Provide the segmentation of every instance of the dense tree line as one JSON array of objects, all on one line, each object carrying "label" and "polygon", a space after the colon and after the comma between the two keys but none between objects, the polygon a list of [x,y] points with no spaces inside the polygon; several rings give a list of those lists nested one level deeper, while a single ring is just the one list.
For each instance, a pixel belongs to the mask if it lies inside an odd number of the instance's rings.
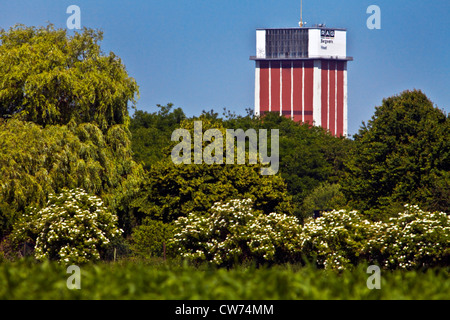
[{"label": "dense tree line", "polygon": [[[80,189],[103,200],[108,210],[118,217],[119,226],[139,251],[145,247],[138,239],[155,243],[169,238],[173,222],[192,213],[207,216],[216,203],[250,198],[259,217],[273,213],[295,216],[301,223],[318,211],[337,209],[356,209],[372,220],[384,220],[395,215],[407,203],[417,205],[428,211],[447,211],[450,203],[450,138],[449,118],[420,91],[407,91],[382,101],[372,118],[353,138],[335,137],[322,128],[296,122],[273,112],[257,118],[249,109],[246,115],[237,115],[225,110],[221,117],[215,110],[201,112],[199,116],[187,117],[180,107],[158,105],[155,112],[136,110],[131,117],[128,108],[134,105],[138,92],[137,84],[128,74],[120,59],[112,53],[106,55],[100,50],[101,32],[88,29],[71,36],[50,26],[41,28],[18,26],[0,33],[0,237],[6,239],[28,213],[45,208],[50,195]],[[175,165],[171,158],[171,150],[176,144],[172,139],[172,132],[180,128],[192,131],[195,121],[203,121],[203,131],[214,127],[224,134],[227,129],[279,129],[280,171],[274,176],[261,176],[260,165],[229,165],[225,164]],[[159,253],[161,246],[153,246]]]},{"label": "dense tree line", "polygon": [[[317,188],[320,192],[322,184],[336,185],[344,175],[344,163],[351,145],[351,140],[333,137],[323,129],[306,124],[300,124],[274,113],[266,115],[263,119],[256,117],[250,113],[244,116],[236,115],[225,110],[222,117],[213,111],[204,112],[198,117],[193,117],[187,121],[191,123],[196,120],[208,123],[204,130],[209,127],[227,129],[241,129],[245,131],[249,129],[276,129],[280,130],[280,169],[279,175],[285,182],[287,186],[287,191],[292,200],[292,213],[304,218],[303,200]],[[152,155],[156,161],[162,161],[166,166],[170,166],[170,159],[163,161],[169,157],[172,143],[171,138],[172,130],[183,127],[180,120],[186,118],[180,109],[172,110],[172,104],[166,106],[158,106],[161,110],[153,113],[140,111],[135,113],[131,120],[132,143],[135,159],[148,159],[147,155]],[[324,191],[332,196],[328,199],[324,194],[325,200],[316,204],[318,209],[328,209],[331,201],[338,195]],[[229,176],[226,172],[232,170],[225,165],[216,174]],[[206,170],[201,176],[210,176],[213,169],[209,166],[203,165]],[[151,167],[147,161],[142,161],[146,167]],[[177,169],[173,166],[180,176],[182,169]],[[224,201],[229,199],[219,197],[218,200]],[[161,123],[168,123],[166,127],[161,127]],[[149,170],[150,174],[156,170]],[[244,174],[239,172],[238,176]]]},{"label": "dense tree line", "polygon": [[[274,113],[259,118],[252,115],[240,116],[225,111],[222,118],[212,111],[204,112],[200,117],[189,120],[207,119],[217,127],[236,129],[280,129],[280,175],[286,183],[288,193],[292,198],[293,212],[300,218],[311,215],[313,208],[317,210],[330,209],[340,206],[361,210],[377,218],[385,218],[406,203],[415,203],[430,211],[447,210],[450,202],[449,171],[450,130],[448,116],[441,110],[433,106],[432,102],[419,90],[404,92],[397,96],[385,99],[367,125],[363,123],[358,133],[351,139],[340,137],[334,137],[321,128],[298,123]],[[171,104],[154,113],[136,112],[131,121],[132,129],[133,150],[137,160],[144,154],[160,155],[157,160],[165,159],[160,147],[174,145],[170,140],[170,133],[173,128],[174,119],[180,119],[185,117],[180,109],[171,111]],[[142,145],[142,136],[160,143]],[[154,119],[152,125],[141,126],[145,117]],[[165,129],[157,130],[164,121],[172,124]],[[394,208],[392,212],[385,211],[388,208]],[[133,135],[138,130],[140,135]]]}]

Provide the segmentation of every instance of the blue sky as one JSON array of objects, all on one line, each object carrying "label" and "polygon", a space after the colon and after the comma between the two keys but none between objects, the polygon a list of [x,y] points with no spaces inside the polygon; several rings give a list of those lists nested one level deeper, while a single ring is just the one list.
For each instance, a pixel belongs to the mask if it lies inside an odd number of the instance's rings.
[{"label": "blue sky", "polygon": [[[45,25],[48,21],[63,29],[70,14],[65,13],[68,6],[74,4],[81,8],[82,26],[103,30],[105,38],[101,46],[105,52],[113,51],[121,57],[130,75],[136,79],[140,87],[141,96],[138,105],[138,110],[155,111],[156,105],[171,102],[180,107],[190,116],[212,109],[221,113],[224,107],[239,114],[244,114],[246,108],[254,108],[254,62],[249,60],[249,56],[255,55],[255,29],[269,27],[298,27],[300,0],[150,0],[134,1],[112,0],[17,0],[0,3],[0,28],[7,29],[17,23],[38,26]],[[374,113],[374,108],[382,103],[382,99],[399,93],[407,89],[421,89],[441,109],[450,112],[450,45],[447,21],[450,16],[450,2],[446,0],[421,1],[379,0],[305,0],[303,17],[309,26],[318,23],[325,23],[330,27],[348,28],[348,55],[354,57],[354,61],[349,63],[349,134],[355,134],[363,121],[368,121]],[[369,16],[366,11],[370,5],[378,5],[381,9],[381,30],[369,30],[365,24]]]}]

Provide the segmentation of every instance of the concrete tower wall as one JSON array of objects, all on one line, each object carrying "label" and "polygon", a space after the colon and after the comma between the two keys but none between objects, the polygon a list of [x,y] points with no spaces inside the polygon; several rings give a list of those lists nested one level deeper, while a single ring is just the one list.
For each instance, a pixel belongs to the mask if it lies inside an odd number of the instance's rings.
[{"label": "concrete tower wall", "polygon": [[346,136],[348,132],[347,62],[354,59],[346,56],[347,52],[346,46],[347,34],[345,29],[332,29],[321,26],[310,28],[265,29],[258,29],[256,35],[256,43],[257,55],[250,58],[256,62],[255,77],[255,114],[261,115],[267,112],[276,112],[283,116],[289,117],[296,121],[324,127],[337,136]]}]

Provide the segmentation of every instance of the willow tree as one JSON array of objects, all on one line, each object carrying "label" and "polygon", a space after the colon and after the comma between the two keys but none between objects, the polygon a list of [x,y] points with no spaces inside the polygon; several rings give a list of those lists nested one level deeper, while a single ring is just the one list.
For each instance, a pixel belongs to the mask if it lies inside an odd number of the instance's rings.
[{"label": "willow tree", "polygon": [[65,126],[48,126],[44,128],[34,123],[21,121],[14,119],[6,121],[0,119],[0,236],[7,234],[18,219],[32,207],[42,208],[46,203],[49,195],[59,193],[65,188],[70,189],[82,188],[90,194],[101,197],[110,210],[118,215],[122,226],[129,229],[133,219],[132,212],[127,209],[135,191],[136,193],[143,174],[143,168],[134,162],[132,158],[130,133],[124,125],[114,125],[104,134],[95,124],[85,123],[77,126],[72,122]]},{"label": "willow tree", "polygon": [[65,29],[55,29],[52,24],[45,27],[29,27],[17,25],[7,30],[0,30],[0,237],[10,231],[13,224],[31,206],[40,207],[44,205],[50,193],[58,193],[64,188],[82,188],[91,194],[102,197],[105,202],[122,219],[122,224],[130,225],[132,217],[128,213],[128,204],[144,170],[132,160],[128,107],[135,105],[138,94],[138,87],[135,80],[129,76],[120,58],[113,53],[106,54],[101,50],[100,43],[103,38],[102,32],[86,28],[69,36]]},{"label": "willow tree", "polygon": [[123,124],[129,122],[128,105],[135,105],[138,92],[138,87],[134,79],[129,76],[120,58],[113,53],[106,54],[102,52],[99,44],[103,37],[103,32],[85,28],[82,32],[69,36],[65,29],[55,29],[52,24],[45,27],[27,27],[20,24],[6,31],[0,29],[0,117],[6,119],[13,117],[43,125],[66,124],[72,120],[77,123],[96,123],[103,131],[115,124]]}]

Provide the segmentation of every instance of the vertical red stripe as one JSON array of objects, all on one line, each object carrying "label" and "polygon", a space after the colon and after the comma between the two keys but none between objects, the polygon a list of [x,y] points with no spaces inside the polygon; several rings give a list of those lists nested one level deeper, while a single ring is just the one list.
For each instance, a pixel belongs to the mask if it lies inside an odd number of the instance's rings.
[{"label": "vertical red stripe", "polygon": [[334,61],[329,61],[329,87],[330,85],[329,94],[329,129],[333,136],[337,133],[335,131],[336,125],[335,121],[336,119],[336,72],[336,62]]},{"label": "vertical red stripe", "polygon": [[303,75],[302,62],[300,61],[294,61],[293,64],[293,72],[294,90],[293,94],[294,112],[294,121],[298,122],[302,122],[302,118],[301,114],[303,106],[302,105],[303,83]]},{"label": "vertical red stripe", "polygon": [[339,61],[337,67],[337,121],[337,136],[343,136],[344,134],[344,66],[345,62]]},{"label": "vertical red stripe", "polygon": [[281,95],[280,88],[280,62],[276,61],[272,61],[274,62],[271,62],[271,111],[274,112],[279,112],[280,110],[280,93]]},{"label": "vertical red stripe", "polygon": [[314,63],[311,59],[304,62],[305,66],[304,70],[305,74],[305,84],[304,82],[305,90],[305,94],[304,101],[305,99],[304,111],[306,112],[305,117],[305,123],[310,122],[308,123],[313,124],[313,115],[314,81]]},{"label": "vertical red stripe", "polygon": [[291,63],[290,61],[288,62],[283,62],[282,65],[282,110],[284,115],[289,118],[291,117]]},{"label": "vertical red stripe", "polygon": [[270,91],[269,84],[269,62],[267,61],[261,61],[260,64],[260,111],[261,115],[265,112],[269,112],[269,89]]},{"label": "vertical red stripe", "polygon": [[321,85],[321,117],[322,127],[328,129],[328,75],[328,69],[329,71],[328,61],[322,60]]}]

